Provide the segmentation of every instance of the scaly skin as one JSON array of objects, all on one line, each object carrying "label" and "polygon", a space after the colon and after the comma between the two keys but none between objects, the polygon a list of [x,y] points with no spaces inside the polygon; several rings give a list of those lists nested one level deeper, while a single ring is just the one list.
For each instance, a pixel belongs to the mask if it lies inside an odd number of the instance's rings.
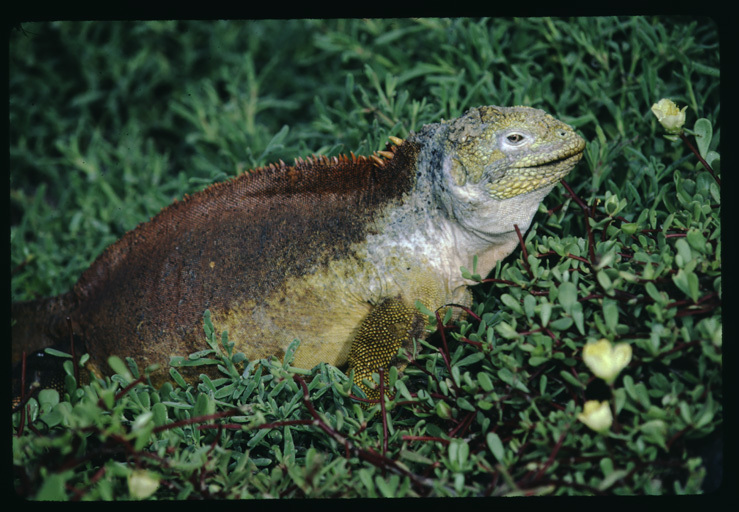
[{"label": "scaly skin", "polygon": [[488,272],[518,245],[514,225],[526,231],[542,198],[580,161],[585,143],[571,128],[541,111],[525,107],[479,107],[454,120],[428,125],[389,151],[367,157],[311,158],[291,166],[273,165],[211,187],[167,208],[108,248],[81,277],[72,291],[57,298],[13,305],[13,338],[14,360],[23,349],[36,349],[69,339],[68,315],[74,332],[91,355],[89,367],[97,376],[105,372],[108,355],[132,356],[142,368],[156,362],[166,367],[172,355],[184,355],[202,349],[202,312],[209,308],[216,331],[228,330],[229,340],[250,359],[282,355],[294,338],[302,340],[293,364],[307,369],[322,361],[354,369],[356,383],[373,399],[379,395],[367,382],[378,369],[396,365],[398,350],[424,334],[425,318],[415,307],[417,300],[433,311],[450,303],[469,304],[468,282],[461,277],[460,266],[470,267],[476,255],[481,275]]}]

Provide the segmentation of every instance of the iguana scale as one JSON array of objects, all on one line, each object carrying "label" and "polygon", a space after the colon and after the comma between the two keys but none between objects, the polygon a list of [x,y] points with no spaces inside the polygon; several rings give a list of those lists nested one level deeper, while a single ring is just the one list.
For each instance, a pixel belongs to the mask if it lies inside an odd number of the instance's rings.
[{"label": "iguana scale", "polygon": [[379,396],[362,382],[380,369],[397,363],[398,350],[424,334],[426,317],[415,306],[417,300],[432,311],[451,303],[470,304],[470,294],[459,267],[470,267],[476,255],[480,274],[486,274],[519,243],[513,225],[527,230],[541,200],[581,159],[585,143],[569,126],[534,108],[486,106],[470,110],[460,118],[426,126],[386,151],[370,156],[317,157],[271,165],[214,185],[169,206],[107,248],[82,275],[72,291],[53,298],[13,304],[13,358],[18,361],[21,351],[35,351],[70,339],[70,328],[90,355],[89,369],[98,376],[106,372],[108,355],[132,356],[142,368],[156,362],[166,367],[172,355],[184,355],[202,349],[202,314],[208,308],[216,331],[228,330],[229,340],[250,359],[282,355],[293,338],[302,340],[293,364],[308,369],[321,362],[355,369],[355,382],[371,396]]}]

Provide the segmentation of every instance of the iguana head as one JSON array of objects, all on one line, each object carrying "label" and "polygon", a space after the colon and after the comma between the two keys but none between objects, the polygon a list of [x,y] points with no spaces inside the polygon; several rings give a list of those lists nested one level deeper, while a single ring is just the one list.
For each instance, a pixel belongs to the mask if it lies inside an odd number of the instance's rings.
[{"label": "iguana head", "polygon": [[476,184],[484,180],[485,188],[493,199],[507,199],[554,184],[568,173],[581,158],[586,142],[569,127],[541,110],[528,107],[518,107],[506,108],[486,106],[469,110],[465,115],[450,122],[447,144],[447,151],[454,154],[451,171],[457,185],[462,187],[468,181]]},{"label": "iguana head", "polygon": [[434,191],[437,201],[457,223],[482,233],[491,235],[511,232],[515,223],[522,231],[527,228],[541,200],[561,178],[567,175],[582,157],[585,142],[572,128],[540,110],[528,107],[507,107],[484,106],[471,109],[461,117],[428,128],[419,134],[426,144],[428,159],[436,169]]}]

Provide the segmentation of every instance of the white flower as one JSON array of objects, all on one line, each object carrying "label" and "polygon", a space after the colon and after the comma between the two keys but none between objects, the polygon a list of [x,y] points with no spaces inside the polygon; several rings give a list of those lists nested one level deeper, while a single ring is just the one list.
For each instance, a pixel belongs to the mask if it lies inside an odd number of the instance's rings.
[{"label": "white flower", "polygon": [[680,110],[675,103],[668,99],[662,99],[650,108],[660,123],[665,129],[668,134],[673,135],[678,135],[682,132],[682,128],[685,123],[686,117],[685,111],[687,108],[687,105]]},{"label": "white flower", "polygon": [[613,419],[610,406],[607,401],[600,402],[595,400],[591,400],[584,403],[583,412],[577,415],[577,419],[582,422],[591,429],[597,432],[602,433],[610,429]]},{"label": "white flower", "polygon": [[614,345],[606,339],[602,339],[595,343],[587,343],[584,347],[582,353],[583,360],[594,375],[602,379],[609,384],[615,380],[621,370],[629,364],[632,356],[632,350],[630,345],[626,343],[619,343]]}]

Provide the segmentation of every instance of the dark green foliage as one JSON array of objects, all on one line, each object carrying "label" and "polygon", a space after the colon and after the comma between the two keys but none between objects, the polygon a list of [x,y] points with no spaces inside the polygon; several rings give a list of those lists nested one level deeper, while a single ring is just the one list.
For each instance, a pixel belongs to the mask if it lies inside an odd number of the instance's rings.
[{"label": "dark green foliage", "polygon": [[[216,22],[44,23],[24,25],[10,36],[10,167],[12,296],[15,300],[66,291],[103,248],[177,197],[256,166],[310,154],[366,153],[383,148],[389,134],[401,137],[425,123],[456,116],[471,106],[524,104],[539,107],[574,126],[589,141],[585,159],[545,201],[519,249],[475,288],[476,302],[464,321],[439,329],[445,320],[428,311],[436,335],[423,343],[402,377],[390,370],[382,383],[396,391],[394,400],[365,410],[349,397],[352,383],[338,370],[323,364],[310,371],[294,370],[285,362],[248,362],[206,328],[202,353],[180,355],[179,364],[219,364],[224,377],[186,386],[175,370],[171,384],[153,390],[134,364],[113,360],[118,376],[77,388],[70,365],[67,394],[41,390],[13,420],[13,448],[15,492],[33,499],[120,499],[147,495],[136,486],[157,483],[154,498],[433,496],[560,494],[692,494],[719,484],[701,448],[720,433],[722,418],[720,119],[717,28],[709,19],[619,18],[469,20],[463,19]],[[630,344],[634,357],[611,386],[593,376],[580,357],[584,344],[602,339]],[[687,108],[686,140],[668,141],[649,107],[665,96]],[[576,419],[587,400],[608,401],[614,414],[613,426],[600,435]],[[687,145],[691,144],[712,169],[708,171]]]}]

